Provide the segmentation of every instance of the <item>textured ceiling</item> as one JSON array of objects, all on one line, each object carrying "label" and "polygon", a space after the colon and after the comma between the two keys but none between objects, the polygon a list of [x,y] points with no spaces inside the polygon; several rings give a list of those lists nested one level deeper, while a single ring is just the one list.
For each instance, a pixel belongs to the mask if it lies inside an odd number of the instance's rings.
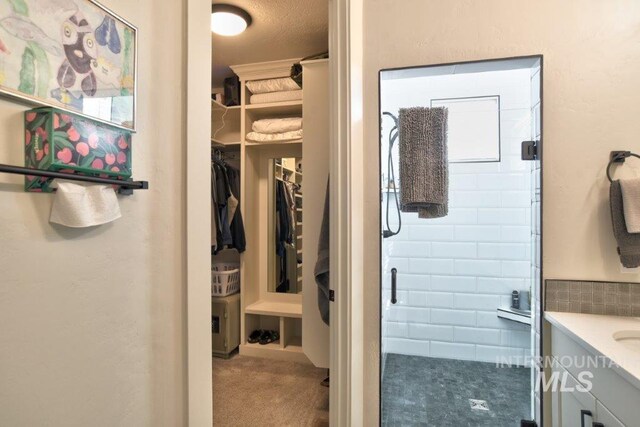
[{"label": "textured ceiling", "polygon": [[212,87],[221,87],[223,78],[233,75],[228,65],[235,65],[307,56],[326,51],[328,47],[328,0],[224,0],[218,3],[233,4],[246,10],[252,17],[253,22],[244,33],[234,37],[223,37],[212,33],[213,66]]}]

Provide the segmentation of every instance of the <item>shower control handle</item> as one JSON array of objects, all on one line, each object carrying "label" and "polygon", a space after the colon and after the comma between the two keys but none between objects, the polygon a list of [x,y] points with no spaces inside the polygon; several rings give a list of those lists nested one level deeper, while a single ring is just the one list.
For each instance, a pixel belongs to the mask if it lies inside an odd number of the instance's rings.
[{"label": "shower control handle", "polygon": [[397,269],[392,267],[391,272],[391,301],[392,305],[397,303],[397,298],[396,293],[397,289]]}]

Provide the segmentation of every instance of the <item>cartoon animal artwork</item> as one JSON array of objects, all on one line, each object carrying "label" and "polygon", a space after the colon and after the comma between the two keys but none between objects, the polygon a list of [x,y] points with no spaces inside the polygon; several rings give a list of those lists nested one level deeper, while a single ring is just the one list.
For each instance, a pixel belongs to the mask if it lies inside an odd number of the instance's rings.
[{"label": "cartoon animal artwork", "polygon": [[109,16],[105,16],[105,17],[102,23],[96,30],[95,35],[98,42],[100,46],[108,46],[109,50],[115,54],[119,54],[121,50],[121,43],[119,35],[117,31],[115,20]]},{"label": "cartoon animal artwork", "polygon": [[97,80],[91,64],[98,56],[97,44],[92,29],[87,21],[79,11],[62,23],[62,40],[64,52],[66,58],[58,70],[57,79],[60,86],[60,91],[51,95],[67,103],[74,103],[64,98],[63,94],[74,96],[81,101],[82,94],[93,97],[97,90]]},{"label": "cartoon animal artwork", "polygon": [[0,26],[10,34],[24,41],[36,43],[46,51],[56,56],[62,56],[62,51],[59,42],[51,38],[27,17],[20,15],[12,15],[0,20]]},{"label": "cartoon animal artwork", "polygon": [[119,88],[121,84],[121,79],[122,69],[115,66],[103,57],[99,57],[91,62],[91,66],[99,82],[103,83],[105,86],[109,86],[115,88]]}]

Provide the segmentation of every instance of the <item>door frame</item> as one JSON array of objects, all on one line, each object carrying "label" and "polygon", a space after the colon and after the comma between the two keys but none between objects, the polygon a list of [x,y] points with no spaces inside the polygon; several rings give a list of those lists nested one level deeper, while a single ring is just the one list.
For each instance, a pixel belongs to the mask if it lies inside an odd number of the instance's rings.
[{"label": "door frame", "polygon": [[[542,357],[544,353],[544,323],[543,284],[544,280],[543,267],[543,241],[544,237],[543,226],[544,201],[543,194],[543,157],[544,123],[543,119],[544,103],[544,54],[534,54],[517,56],[450,62],[387,68],[378,70],[377,95],[378,127],[382,130],[381,99],[381,74],[385,71],[405,70],[421,68],[426,68],[467,64],[495,62],[522,59],[538,59],[540,66],[540,86],[539,90],[540,100],[540,139],[537,146],[538,150],[537,154],[540,165],[540,245],[539,250],[540,254],[540,274],[536,296],[539,311],[532,320],[538,322],[539,334],[539,348],[540,354],[535,354],[536,357]],[[382,361],[383,357],[382,346],[382,318],[383,302],[382,283],[384,275],[381,268],[383,259],[383,245],[381,241],[378,253],[379,285],[378,330],[378,385],[379,389],[378,400],[378,417],[380,426],[382,419],[382,374],[383,370]],[[544,427],[544,393],[540,393],[539,397],[540,403],[540,427]],[[382,171],[381,141],[378,145],[378,170]],[[383,217],[379,216],[378,230],[383,230]],[[378,173],[378,188],[383,188],[380,173]],[[532,409],[534,420],[536,416],[535,405]],[[533,322],[531,328],[535,328]],[[536,369],[533,365],[530,369]],[[535,388],[536,384],[531,385]]]},{"label": "door frame", "polygon": [[[330,364],[332,383],[330,390],[330,423],[335,426],[350,425],[356,427],[363,425],[363,249],[363,169],[363,126],[362,119],[363,95],[363,0],[329,0],[330,100],[330,169],[331,265],[330,280],[335,296],[330,316]],[[186,228],[184,262],[186,269],[186,417],[188,426],[210,427],[213,421],[210,317],[210,184],[210,79],[201,78],[211,72],[210,0],[187,0],[185,13],[186,35],[185,41],[186,59],[186,153]]]},{"label": "door frame", "polygon": [[330,107],[330,285],[336,296],[330,312],[330,367],[331,371],[330,406],[330,421],[332,426],[362,426],[364,422],[364,311],[364,244],[364,221],[364,172],[363,168],[364,148],[363,106],[363,15],[364,5],[363,0],[329,0]]},{"label": "door frame", "polygon": [[178,118],[186,121],[186,208],[182,211],[186,221],[185,251],[183,262],[186,268],[186,395],[185,400],[187,424],[191,426],[211,427],[213,423],[212,400],[212,380],[211,294],[211,260],[210,256],[211,216],[210,188],[211,168],[210,162],[211,112],[211,78],[202,78],[211,74],[211,41],[210,22],[211,0],[186,0],[185,36],[186,66],[186,106],[183,118]]}]

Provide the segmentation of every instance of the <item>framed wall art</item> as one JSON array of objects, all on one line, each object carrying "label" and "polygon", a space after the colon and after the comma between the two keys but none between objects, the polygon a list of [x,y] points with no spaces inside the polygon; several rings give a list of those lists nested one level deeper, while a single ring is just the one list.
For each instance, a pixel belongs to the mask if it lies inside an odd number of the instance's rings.
[{"label": "framed wall art", "polygon": [[135,131],[137,32],[136,27],[93,0],[1,0],[0,5],[0,94],[10,96],[35,105],[56,107],[129,130]]}]

